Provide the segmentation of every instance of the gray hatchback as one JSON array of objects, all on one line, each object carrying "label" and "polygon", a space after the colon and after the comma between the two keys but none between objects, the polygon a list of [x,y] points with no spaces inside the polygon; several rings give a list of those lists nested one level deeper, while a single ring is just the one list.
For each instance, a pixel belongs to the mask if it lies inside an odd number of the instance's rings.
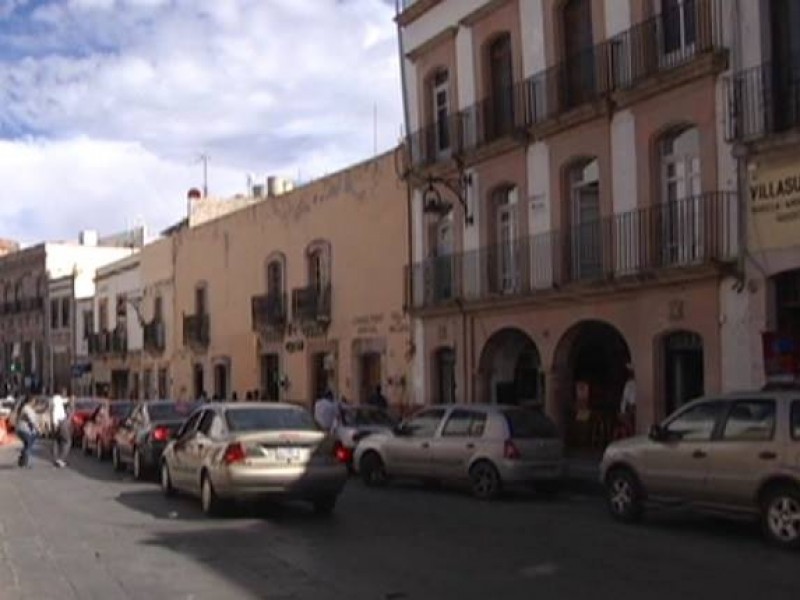
[{"label": "gray hatchback", "polygon": [[609,510],[616,519],[629,522],[640,519],[647,503],[683,504],[702,510],[761,517],[766,535],[777,544],[787,547],[800,547],[800,392],[776,391],[727,394],[700,399],[686,405],[659,425],[654,425],[649,435],[615,442],[607,448],[602,462],[601,477],[606,487]]},{"label": "gray hatchback", "polygon": [[506,485],[532,484],[547,492],[556,490],[563,475],[563,443],[553,422],[540,410],[536,408],[481,404],[430,406],[421,410],[390,432],[374,434],[361,440],[355,451],[354,466],[367,485],[382,485],[391,477],[406,477],[432,481],[469,482],[474,496],[484,499],[496,497]]}]

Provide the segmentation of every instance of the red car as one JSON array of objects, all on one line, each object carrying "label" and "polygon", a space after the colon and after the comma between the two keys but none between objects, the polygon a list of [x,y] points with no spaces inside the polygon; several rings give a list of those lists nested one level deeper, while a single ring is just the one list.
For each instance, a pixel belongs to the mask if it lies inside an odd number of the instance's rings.
[{"label": "red car", "polygon": [[73,440],[73,445],[76,446],[80,444],[83,436],[84,425],[99,405],[99,400],[91,398],[81,398],[75,400],[72,406],[68,407],[71,423],[72,436]]},{"label": "red car", "polygon": [[102,400],[91,415],[85,422],[81,446],[85,454],[94,453],[98,460],[103,460],[110,450],[118,428],[131,411],[133,407],[133,403],[129,401],[120,401]]}]

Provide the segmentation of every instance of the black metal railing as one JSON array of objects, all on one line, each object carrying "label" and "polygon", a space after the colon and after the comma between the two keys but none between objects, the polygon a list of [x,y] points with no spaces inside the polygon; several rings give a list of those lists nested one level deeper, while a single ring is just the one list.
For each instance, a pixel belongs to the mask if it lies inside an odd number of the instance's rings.
[{"label": "black metal railing", "polygon": [[128,347],[128,341],[126,328],[123,324],[110,332],[110,352],[114,354],[123,354],[127,353]]},{"label": "black metal railing", "polygon": [[738,249],[736,197],[733,193],[713,192],[614,215],[592,222],[461,253],[431,258],[412,266],[409,275],[414,295],[409,301],[411,308],[428,308],[447,304],[456,300],[477,301],[506,296],[530,295],[560,289],[574,284],[610,281],[660,270],[688,268],[729,262],[736,258]]},{"label": "black metal railing", "polygon": [[682,4],[644,21],[609,40],[609,55],[614,89],[628,89],[651,77],[685,65],[700,55],[722,48],[717,14],[713,7],[714,0],[687,0]]},{"label": "black metal railing", "polygon": [[314,322],[320,324],[326,324],[330,322],[331,318],[331,289],[330,285],[319,288],[313,285],[307,287],[294,289],[292,293],[292,307],[294,318],[301,322]]},{"label": "black metal railing", "polygon": [[183,320],[183,342],[185,346],[204,348],[208,347],[210,340],[210,320],[208,314],[196,314],[192,315],[184,315]]},{"label": "black metal railing", "polygon": [[143,347],[146,352],[155,353],[163,352],[166,346],[165,323],[159,319],[154,319],[143,326]]},{"label": "black metal railing", "polygon": [[255,296],[251,298],[252,327],[254,331],[273,330],[281,329],[286,325],[287,315],[286,294],[282,293],[269,293],[264,295]]},{"label": "black metal railing", "polygon": [[800,128],[800,56],[787,62],[768,62],[756,67],[734,74],[726,79],[727,102],[726,107],[726,136],[728,141],[755,141],[773,135]]},{"label": "black metal railing", "polygon": [[612,38],[579,52],[509,88],[493,97],[487,98],[449,116],[445,121],[425,126],[408,136],[407,141],[412,167],[429,166],[465,152],[482,147],[498,139],[533,128],[580,107],[603,99],[617,91],[632,89],[643,81],[690,63],[698,57],[724,49],[720,33],[719,16],[714,9],[715,0],[686,0],[683,4],[636,25]]},{"label": "black metal railing", "polygon": [[112,342],[113,335],[111,331],[104,330],[99,332],[94,332],[88,335],[88,340],[89,354],[95,356],[104,355],[112,352],[113,343]]}]

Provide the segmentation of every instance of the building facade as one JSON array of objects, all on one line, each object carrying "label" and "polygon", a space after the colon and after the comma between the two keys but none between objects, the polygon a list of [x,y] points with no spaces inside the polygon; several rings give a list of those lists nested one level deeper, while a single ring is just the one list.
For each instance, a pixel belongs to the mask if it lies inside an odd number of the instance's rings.
[{"label": "building facade", "polygon": [[409,402],[411,375],[409,327],[403,308],[403,269],[407,261],[407,193],[396,173],[392,152],[276,197],[267,197],[220,218],[175,232],[175,324],[180,330],[172,363],[173,391],[179,396],[233,398],[257,398],[309,403],[329,388],[352,401],[364,401],[379,383],[392,404],[403,405]]},{"label": "building facade", "polygon": [[72,376],[72,368],[74,356],[75,316],[75,299],[74,276],[70,274],[56,279],[49,279],[45,316],[46,336],[46,358],[47,371],[45,378],[47,389],[55,391],[70,389]]},{"label": "building facade", "polygon": [[730,73],[735,3],[716,0],[421,0],[403,3],[398,16],[408,137],[403,172],[413,191],[411,293],[415,349],[416,395],[427,401],[541,402],[562,428],[571,447],[601,447],[611,439],[629,366],[637,380],[637,425],[640,431],[693,396],[723,389],[731,362],[723,358],[739,325],[726,312],[726,304],[740,304],[738,268],[741,255],[736,166],[724,133],[725,79]]}]

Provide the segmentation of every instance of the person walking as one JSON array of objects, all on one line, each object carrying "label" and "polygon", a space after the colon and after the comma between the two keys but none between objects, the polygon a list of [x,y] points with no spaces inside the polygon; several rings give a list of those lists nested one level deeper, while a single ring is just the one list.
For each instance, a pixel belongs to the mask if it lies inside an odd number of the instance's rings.
[{"label": "person walking", "polygon": [[369,405],[385,410],[388,408],[388,402],[386,398],[382,393],[382,388],[380,384],[378,384],[375,389],[374,393],[368,398],[367,403]]},{"label": "person walking", "polygon": [[51,402],[52,419],[52,423],[54,435],[53,444],[53,459],[55,466],[62,468],[67,465],[66,460],[71,448],[72,434],[70,424],[70,419],[67,418],[66,403],[66,390],[62,390],[62,393],[54,395]]},{"label": "person walking", "polygon": [[322,397],[318,399],[314,406],[314,419],[323,431],[331,431],[335,423],[338,411],[333,392],[329,389]]},{"label": "person walking", "polygon": [[22,440],[23,444],[18,460],[18,466],[22,468],[29,467],[31,451],[39,434],[37,414],[30,403],[31,397],[26,395],[22,400],[15,426],[15,431],[18,437]]}]

